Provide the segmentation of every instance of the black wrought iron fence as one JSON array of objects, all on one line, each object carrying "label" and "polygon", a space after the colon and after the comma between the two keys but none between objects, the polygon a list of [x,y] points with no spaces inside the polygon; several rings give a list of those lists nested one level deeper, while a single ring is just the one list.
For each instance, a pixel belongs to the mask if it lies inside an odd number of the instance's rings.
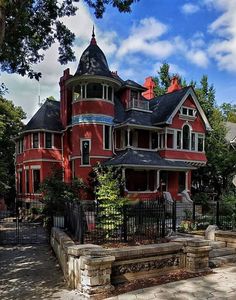
[{"label": "black wrought iron fence", "polygon": [[195,203],[194,202],[193,218],[195,225],[196,229],[206,229],[208,225],[217,225],[220,229],[225,230],[229,230],[233,229],[234,223],[234,219],[233,215],[234,215],[235,208],[232,204],[226,203],[222,201],[209,201],[209,202],[202,205]]},{"label": "black wrought iron fence", "polygon": [[163,238],[175,229],[175,203],[166,202],[161,198],[154,201],[143,201],[133,204],[129,204],[118,207],[111,207],[91,201],[86,201],[81,203],[73,204],[71,203],[67,205],[66,214],[66,226],[75,238],[77,240],[81,243],[95,243],[99,244],[107,242],[115,242],[148,241],[156,241]]}]

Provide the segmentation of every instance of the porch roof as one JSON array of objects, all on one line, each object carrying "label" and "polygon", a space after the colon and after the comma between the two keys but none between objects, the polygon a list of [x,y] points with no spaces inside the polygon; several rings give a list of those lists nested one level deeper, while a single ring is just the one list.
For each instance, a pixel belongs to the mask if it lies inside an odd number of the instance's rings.
[{"label": "porch roof", "polygon": [[103,163],[106,165],[116,166],[137,167],[143,167],[146,169],[164,169],[162,170],[169,169],[176,169],[174,170],[183,169],[187,170],[191,169],[195,169],[195,167],[191,166],[188,164],[182,161],[172,161],[166,160],[160,157],[160,155],[156,152],[145,150],[135,150],[130,148],[125,150],[117,152],[117,155],[105,162]]}]

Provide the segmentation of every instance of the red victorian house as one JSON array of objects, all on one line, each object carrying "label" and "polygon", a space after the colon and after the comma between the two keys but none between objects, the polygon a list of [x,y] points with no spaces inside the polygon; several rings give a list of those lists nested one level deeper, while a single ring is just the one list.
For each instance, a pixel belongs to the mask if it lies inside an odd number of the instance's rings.
[{"label": "red victorian house", "polygon": [[110,71],[104,54],[97,44],[93,33],[90,44],[81,56],[77,71],[71,76],[69,69],[65,70],[63,75],[60,79],[60,89],[61,97],[60,102],[47,100],[27,124],[16,142],[16,171],[17,193],[18,199],[23,195],[28,199],[33,195],[37,193],[39,185],[50,172],[53,166],[61,166],[64,171],[64,181],[69,182],[76,176],[86,181],[93,166],[98,162],[108,165],[122,167],[128,195],[142,199],[149,198],[155,198],[158,191],[169,191],[176,200],[183,189],[189,191],[191,187],[191,171],[197,167],[206,164],[206,158],[204,150],[205,132],[211,128],[191,86],[182,88],[174,77],[166,95],[154,97],[153,89],[155,85],[151,78],[147,78],[144,87],[132,80],[123,81],[116,73]]}]

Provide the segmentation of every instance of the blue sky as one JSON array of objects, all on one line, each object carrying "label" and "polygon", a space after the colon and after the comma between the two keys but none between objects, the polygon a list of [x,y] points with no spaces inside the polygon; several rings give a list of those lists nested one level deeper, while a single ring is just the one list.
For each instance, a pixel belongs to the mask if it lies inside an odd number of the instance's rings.
[{"label": "blue sky", "polygon": [[216,91],[216,100],[219,105],[224,102],[236,103],[236,0],[196,0],[192,1],[178,0],[141,0],[133,5],[131,14],[121,14],[114,8],[108,7],[102,19],[97,20],[90,9],[80,0],[79,9],[76,16],[64,19],[65,24],[76,34],[74,49],[78,61],[70,63],[66,66],[60,66],[57,60],[57,44],[45,53],[45,61],[34,68],[42,73],[43,77],[40,82],[40,87],[37,82],[15,75],[2,74],[0,79],[6,83],[9,89],[9,94],[5,96],[17,105],[21,105],[26,112],[29,119],[38,108],[37,104],[39,92],[42,100],[51,95],[59,100],[59,78],[66,67],[70,67],[72,75],[76,70],[80,56],[90,41],[92,28],[94,23],[97,42],[107,58],[111,70],[116,72],[124,79],[132,79],[142,84],[147,76],[155,76],[161,64],[166,61],[170,64],[172,73],[178,73],[188,81],[192,80],[199,81],[203,74],[208,75],[209,83],[214,84]]}]

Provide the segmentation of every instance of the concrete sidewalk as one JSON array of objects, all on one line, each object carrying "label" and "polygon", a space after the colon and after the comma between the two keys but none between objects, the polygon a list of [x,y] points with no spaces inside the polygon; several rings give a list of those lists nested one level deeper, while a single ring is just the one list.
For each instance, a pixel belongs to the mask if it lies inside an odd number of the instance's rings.
[{"label": "concrete sidewalk", "polygon": [[153,299],[162,300],[190,300],[194,299],[203,300],[207,299],[218,300],[236,300],[236,264],[232,264],[227,266],[219,268],[213,270],[215,274],[210,274],[206,276],[188,279],[147,288],[134,291],[114,297],[108,298],[106,299],[113,300],[131,300],[138,299],[149,300]]}]

